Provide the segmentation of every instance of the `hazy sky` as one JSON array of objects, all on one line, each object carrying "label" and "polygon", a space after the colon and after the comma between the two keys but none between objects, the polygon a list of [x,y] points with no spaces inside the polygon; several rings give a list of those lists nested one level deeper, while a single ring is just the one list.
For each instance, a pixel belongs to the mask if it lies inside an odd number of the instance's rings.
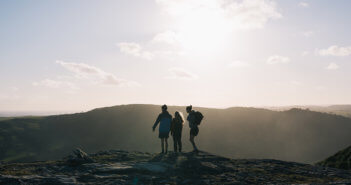
[{"label": "hazy sky", "polygon": [[209,107],[254,106],[351,104],[351,15],[350,11],[351,0],[297,0],[150,0],[73,0],[39,0],[35,1],[1,0],[0,8],[0,111],[81,111],[99,107],[122,104],[141,103],[183,105],[190,104]]}]

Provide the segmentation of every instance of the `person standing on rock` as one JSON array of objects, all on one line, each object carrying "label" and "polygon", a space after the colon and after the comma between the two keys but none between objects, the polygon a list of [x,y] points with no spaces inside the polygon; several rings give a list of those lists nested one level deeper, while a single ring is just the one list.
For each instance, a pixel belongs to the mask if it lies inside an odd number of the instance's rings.
[{"label": "person standing on rock", "polygon": [[169,136],[170,129],[172,118],[172,117],[167,110],[167,105],[164,105],[160,108],[162,109],[162,113],[160,113],[155,122],[152,128],[154,132],[158,124],[160,124],[159,129],[159,138],[161,139],[161,143],[162,153],[167,153],[168,151],[168,144],[167,140]]},{"label": "person standing on rock", "polygon": [[174,148],[174,152],[175,152],[179,151],[177,150],[178,148],[180,153],[182,150],[182,143],[181,141],[182,131],[184,120],[183,116],[181,112],[176,111],[175,114],[175,116],[172,121],[171,126],[171,134],[173,137]]},{"label": "person standing on rock", "polygon": [[197,135],[198,135],[199,131],[198,125],[199,125],[203,118],[203,116],[200,112],[192,110],[192,105],[186,107],[186,110],[188,114],[187,121],[188,119],[190,130],[190,141],[193,147],[193,152],[197,152],[199,151],[198,148],[197,148],[194,140]]}]

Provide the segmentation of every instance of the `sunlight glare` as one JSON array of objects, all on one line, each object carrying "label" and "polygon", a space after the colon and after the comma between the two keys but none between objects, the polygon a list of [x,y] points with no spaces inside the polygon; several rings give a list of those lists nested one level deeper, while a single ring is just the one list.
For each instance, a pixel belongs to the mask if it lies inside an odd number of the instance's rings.
[{"label": "sunlight glare", "polygon": [[223,43],[227,37],[230,32],[233,25],[226,17],[224,12],[219,8],[217,3],[212,3],[215,1],[204,1],[203,3],[193,7],[177,6],[173,7],[172,11],[175,15],[176,21],[176,28],[179,33],[179,39],[182,46],[185,50],[196,51],[213,51],[220,50]]}]

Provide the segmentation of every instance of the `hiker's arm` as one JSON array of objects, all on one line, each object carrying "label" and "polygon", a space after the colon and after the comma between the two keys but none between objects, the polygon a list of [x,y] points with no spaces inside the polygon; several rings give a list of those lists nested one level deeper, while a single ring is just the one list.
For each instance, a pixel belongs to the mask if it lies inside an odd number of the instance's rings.
[{"label": "hiker's arm", "polygon": [[153,128],[153,132],[154,131],[160,121],[160,115],[159,115],[156,120],[152,128]]}]

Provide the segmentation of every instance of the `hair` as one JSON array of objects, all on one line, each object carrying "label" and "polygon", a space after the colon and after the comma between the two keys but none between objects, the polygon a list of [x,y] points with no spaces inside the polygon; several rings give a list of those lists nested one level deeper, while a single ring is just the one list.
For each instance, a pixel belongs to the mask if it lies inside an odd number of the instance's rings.
[{"label": "hair", "polygon": [[186,110],[190,110],[191,112],[192,108],[192,105],[189,106],[188,107],[187,105]]},{"label": "hair", "polygon": [[184,118],[182,112],[176,111],[175,114],[175,118],[180,119],[183,124],[184,122]]},{"label": "hair", "polygon": [[165,104],[160,108],[167,110],[167,105]]}]

